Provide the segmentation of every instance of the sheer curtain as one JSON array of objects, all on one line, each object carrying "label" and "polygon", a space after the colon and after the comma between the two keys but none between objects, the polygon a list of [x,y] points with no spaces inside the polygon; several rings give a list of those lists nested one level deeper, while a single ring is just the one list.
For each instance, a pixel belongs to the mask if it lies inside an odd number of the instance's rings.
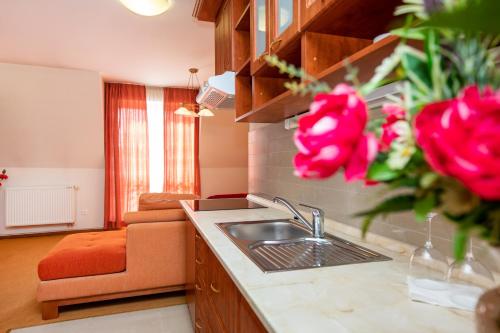
[{"label": "sheer curtain", "polygon": [[169,88],[164,88],[164,132],[165,164],[164,192],[187,194],[200,194],[199,146],[199,119],[197,118],[175,115],[174,113],[181,103],[195,103],[196,91],[191,89]]},{"label": "sheer curtain", "polygon": [[105,157],[106,161],[105,184],[105,223],[107,228],[118,228],[122,226],[124,212],[137,210],[138,197],[141,193],[149,191],[148,126],[146,99],[146,91],[144,86],[110,83],[105,83]]},{"label": "sheer curtain", "polygon": [[150,192],[163,192],[164,176],[164,99],[163,88],[155,87],[146,87],[147,113],[148,117],[149,149],[149,156]]}]

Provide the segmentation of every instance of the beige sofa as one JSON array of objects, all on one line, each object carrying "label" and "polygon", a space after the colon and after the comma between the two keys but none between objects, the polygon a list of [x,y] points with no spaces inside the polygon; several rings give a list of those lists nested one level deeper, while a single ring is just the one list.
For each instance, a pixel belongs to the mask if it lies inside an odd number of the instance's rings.
[{"label": "beige sofa", "polygon": [[197,198],[193,195],[184,195],[147,193],[140,196],[139,203],[139,211],[127,213],[124,218],[127,227],[117,231],[107,231],[92,233],[83,233],[66,236],[39,264],[38,271],[41,280],[37,292],[37,299],[42,305],[42,319],[49,319],[57,317],[59,307],[65,305],[181,290],[185,288],[185,223],[186,217],[178,200]]}]

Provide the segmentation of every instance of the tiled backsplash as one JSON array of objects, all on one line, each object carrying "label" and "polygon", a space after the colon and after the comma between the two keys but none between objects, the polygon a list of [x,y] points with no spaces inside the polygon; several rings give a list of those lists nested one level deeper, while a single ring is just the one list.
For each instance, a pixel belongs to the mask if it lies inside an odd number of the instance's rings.
[{"label": "tiled backsplash", "polygon": [[[251,124],[249,135],[249,192],[254,193],[262,193],[272,196],[282,196],[296,203],[304,203],[319,207],[324,210],[327,217],[339,222],[359,227],[362,220],[353,217],[354,213],[373,207],[386,194],[381,186],[366,187],[362,182],[346,183],[341,174],[327,180],[303,180],[293,175],[292,159],[296,153],[296,149],[293,143],[293,130],[285,130],[283,122],[275,124]],[[388,237],[418,246],[424,245],[426,235],[426,223],[416,223],[412,214],[407,213],[388,216],[386,220],[378,219],[372,225],[370,231]],[[452,241],[454,225],[437,217],[432,226],[433,244],[448,256],[452,256]],[[475,249],[477,255],[485,260],[490,261],[484,249]]]}]

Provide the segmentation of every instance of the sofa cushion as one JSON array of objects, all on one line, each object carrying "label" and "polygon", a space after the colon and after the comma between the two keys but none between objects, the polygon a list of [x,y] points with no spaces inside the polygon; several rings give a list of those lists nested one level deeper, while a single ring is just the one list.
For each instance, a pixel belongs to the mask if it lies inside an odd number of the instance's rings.
[{"label": "sofa cushion", "polygon": [[65,237],[41,260],[38,266],[38,275],[41,280],[52,280],[66,278],[99,275],[120,272],[126,270],[126,228],[121,230],[72,234]]},{"label": "sofa cushion", "polygon": [[187,219],[187,218],[183,209],[166,209],[164,210],[150,210],[134,212],[129,212],[124,215],[124,223],[128,225],[134,223],[160,222],[183,221]]}]

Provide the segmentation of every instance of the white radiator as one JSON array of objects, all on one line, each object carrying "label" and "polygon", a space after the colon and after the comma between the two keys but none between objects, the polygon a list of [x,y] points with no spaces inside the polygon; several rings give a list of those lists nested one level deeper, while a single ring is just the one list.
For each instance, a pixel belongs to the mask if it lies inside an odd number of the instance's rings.
[{"label": "white radiator", "polygon": [[75,222],[76,218],[76,187],[72,186],[49,186],[45,187],[17,187],[5,188],[6,227],[29,226],[41,225],[64,224],[71,224]]}]

